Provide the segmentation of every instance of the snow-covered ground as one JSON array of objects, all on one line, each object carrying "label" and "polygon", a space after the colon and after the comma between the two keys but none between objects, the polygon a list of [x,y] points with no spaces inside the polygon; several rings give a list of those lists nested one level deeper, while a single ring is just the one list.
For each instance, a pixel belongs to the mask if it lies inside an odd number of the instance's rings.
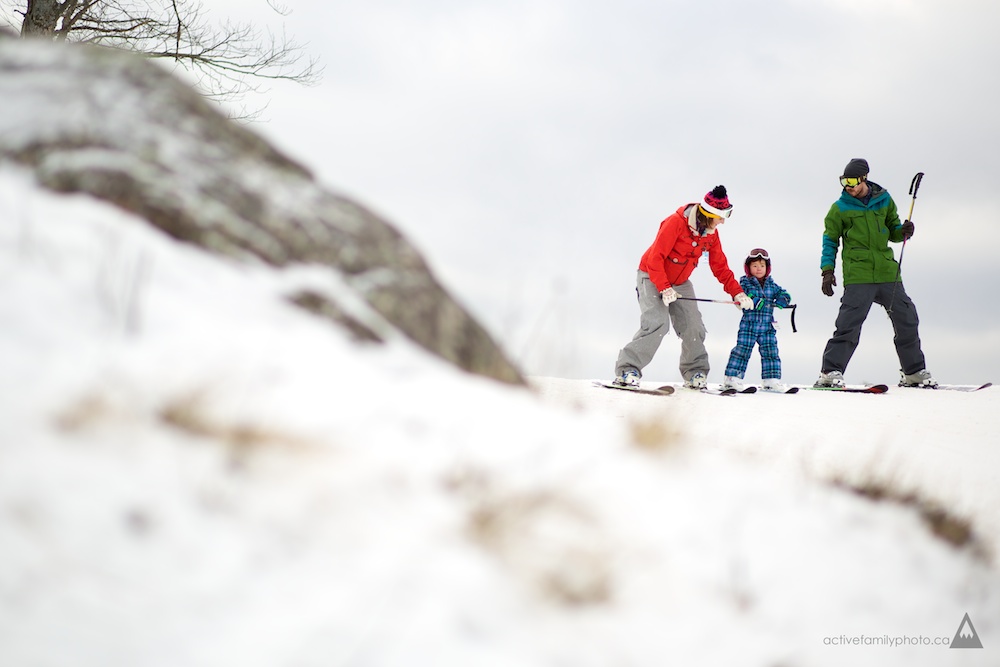
[{"label": "snow-covered ground", "polygon": [[[170,240],[141,221],[87,198],[50,195],[15,168],[2,167],[0,182],[0,666],[282,666],[383,665],[515,666],[570,665],[1000,665],[1000,456],[994,410],[1000,408],[1000,387],[969,394],[893,389],[883,397],[804,392],[794,395],[645,397],[591,387],[587,381],[532,378],[532,390],[507,387],[457,371],[401,339],[366,347],[281,299],[293,288],[334,278],[318,268],[279,270],[223,260]],[[931,533],[915,505],[938,505],[974,528],[973,546],[958,548]],[[984,649],[948,649],[966,613]],[[845,484],[885,490],[912,502],[875,502],[842,488]],[[669,340],[660,354],[677,354]]]}]

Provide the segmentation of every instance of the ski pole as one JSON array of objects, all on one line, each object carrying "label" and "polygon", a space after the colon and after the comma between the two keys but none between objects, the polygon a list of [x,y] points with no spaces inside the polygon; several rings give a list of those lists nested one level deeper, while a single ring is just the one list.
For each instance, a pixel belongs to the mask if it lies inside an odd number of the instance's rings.
[{"label": "ski pole", "polygon": [[677,300],[687,300],[710,303],[716,303],[734,305],[739,303],[732,300],[717,300],[701,298],[683,297],[677,297]]},{"label": "ski pole", "polygon": [[795,321],[795,316],[797,304],[791,304],[787,307],[791,309],[791,314],[790,318],[791,320],[792,332],[795,333],[797,332]]},{"label": "ski pole", "polygon": [[793,334],[797,332],[797,329],[795,321],[795,315],[797,307],[797,304],[790,304],[786,307],[778,306],[774,299],[768,299],[772,304],[780,310],[786,309],[790,309],[791,313],[790,317],[792,330]]},{"label": "ski pole", "polygon": [[[923,172],[919,172],[912,178],[909,194],[912,196],[911,203],[907,220],[912,221],[913,210],[914,208],[916,196],[924,174]],[[901,273],[901,265],[906,245],[907,239],[904,239],[902,245],[898,264],[897,281]]]},{"label": "ski pole", "polygon": [[[711,303],[717,303],[731,305],[738,305],[739,302],[727,300],[717,300],[700,298],[682,297],[678,297],[677,300],[688,300]],[[791,310],[791,324],[793,333],[797,332],[797,328],[795,322],[795,316],[797,304],[790,304],[787,308]]]},{"label": "ski pole", "polygon": [[[916,196],[924,174],[923,172],[919,172],[912,178],[909,194],[912,196],[911,203],[907,220],[912,221],[913,210],[915,203]],[[892,307],[896,288],[901,276],[901,266],[907,240],[904,238],[901,248],[899,259],[897,263],[897,275],[894,283],[889,305],[886,309],[887,314],[892,313]]]}]

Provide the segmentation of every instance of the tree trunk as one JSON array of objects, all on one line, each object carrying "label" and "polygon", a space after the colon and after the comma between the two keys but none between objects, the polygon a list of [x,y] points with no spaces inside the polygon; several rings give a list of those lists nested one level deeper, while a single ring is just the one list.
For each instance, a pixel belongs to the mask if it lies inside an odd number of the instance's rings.
[{"label": "tree trunk", "polygon": [[57,0],[28,0],[21,29],[21,35],[25,37],[33,36],[50,38],[54,35],[60,19],[67,4],[58,4]]}]

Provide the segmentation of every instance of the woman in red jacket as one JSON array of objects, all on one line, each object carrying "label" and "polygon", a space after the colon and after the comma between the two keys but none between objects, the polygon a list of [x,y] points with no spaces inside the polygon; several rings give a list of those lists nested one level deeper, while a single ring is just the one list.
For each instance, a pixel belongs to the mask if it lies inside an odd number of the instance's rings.
[{"label": "woman in red jacket", "polygon": [[725,186],[719,185],[706,194],[702,202],[686,204],[661,222],[655,241],[641,258],[637,278],[637,293],[641,311],[640,328],[631,341],[620,352],[616,363],[614,384],[638,387],[642,369],[651,362],[672,322],[676,333],[681,340],[680,371],[687,387],[705,389],[710,366],[705,345],[706,330],[697,304],[695,290],[689,279],[703,254],[707,253],[710,268],[726,292],[745,310],[753,308],[753,302],[742,290],[728,264],[716,227],[730,216],[732,209]]}]

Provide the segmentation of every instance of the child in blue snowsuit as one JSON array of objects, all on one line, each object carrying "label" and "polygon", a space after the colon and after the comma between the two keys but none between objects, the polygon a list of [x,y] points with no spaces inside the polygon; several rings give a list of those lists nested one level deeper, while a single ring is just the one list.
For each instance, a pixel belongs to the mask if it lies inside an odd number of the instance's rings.
[{"label": "child in blue snowsuit", "polygon": [[784,391],[781,382],[781,365],[772,309],[788,307],[791,303],[791,296],[772,280],[770,259],[765,249],[757,248],[750,252],[744,263],[746,275],[740,278],[741,289],[754,301],[754,309],[744,310],[738,333],[736,346],[732,349],[725,373],[724,387],[740,388],[755,344],[760,348],[763,390]]}]

